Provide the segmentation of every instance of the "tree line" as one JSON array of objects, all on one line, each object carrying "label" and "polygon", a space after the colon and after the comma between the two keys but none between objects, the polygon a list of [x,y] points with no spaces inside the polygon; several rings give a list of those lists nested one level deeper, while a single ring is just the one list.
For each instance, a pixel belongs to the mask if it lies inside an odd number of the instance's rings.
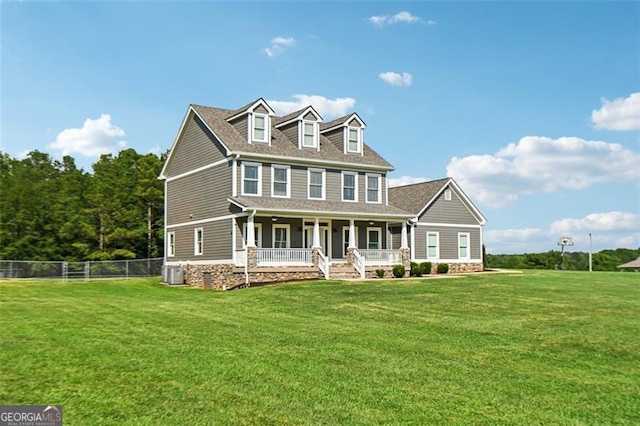
[{"label": "tree line", "polygon": [[5,153],[0,153],[0,259],[15,260],[59,260],[74,261],[142,258],[163,256],[164,205],[163,182],[157,179],[166,156],[151,154],[140,155],[133,148],[118,152],[116,156],[109,154],[102,155],[92,166],[93,174],[78,168],[73,157],[65,156],[60,160],[53,159],[48,153],[33,151],[23,159],[16,159]]},{"label": "tree line", "polygon": [[[584,252],[564,252],[564,255],[559,251],[552,250],[547,252],[541,253],[509,254],[485,254],[485,266],[489,268],[530,269],[562,269],[584,271],[589,270],[589,254]],[[616,266],[637,259],[640,255],[640,249],[628,249],[620,248],[613,250],[604,250],[592,254],[592,270],[597,271],[615,271],[619,270]]]}]

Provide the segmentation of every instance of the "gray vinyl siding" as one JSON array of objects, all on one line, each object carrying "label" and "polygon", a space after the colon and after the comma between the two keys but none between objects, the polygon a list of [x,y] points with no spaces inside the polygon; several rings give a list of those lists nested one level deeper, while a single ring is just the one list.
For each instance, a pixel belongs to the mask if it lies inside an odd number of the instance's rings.
[{"label": "gray vinyl siding", "polygon": [[326,199],[332,201],[341,201],[342,181],[342,171],[334,169],[328,169],[326,172]]},{"label": "gray vinyl siding", "polygon": [[[226,260],[232,258],[232,254],[231,219],[224,219],[217,221],[196,225],[186,226],[170,229],[169,232],[175,232],[175,256],[166,259],[173,262],[178,261]],[[203,255],[194,255],[194,230],[198,228],[203,228]]]},{"label": "gray vinyl siding", "polygon": [[268,114],[268,110],[262,105],[258,105],[253,111],[257,113],[266,114]]},{"label": "gray vinyl siding", "polygon": [[357,233],[358,239],[357,243],[357,247],[361,249],[367,249],[367,228],[381,228],[381,232],[380,236],[381,240],[381,248],[386,250],[387,246],[387,235],[385,231],[385,222],[376,221],[372,224],[369,224],[369,222],[359,221],[355,221],[355,225],[358,229]]},{"label": "gray vinyl siding", "polygon": [[420,222],[427,223],[438,223],[459,224],[476,225],[480,223],[467,207],[455,190],[452,189],[452,193],[451,200],[444,200],[444,190],[435,201],[419,219]]},{"label": "gray vinyl siding", "polygon": [[317,121],[315,116],[312,112],[308,112],[303,118],[304,120],[313,121]]},{"label": "gray vinyl siding", "polygon": [[246,140],[248,136],[248,115],[244,115],[230,122],[234,127],[241,137]]},{"label": "gray vinyl siding", "polygon": [[480,259],[481,255],[480,232],[480,228],[475,228],[428,226],[419,226],[411,230],[415,232],[415,259],[427,259],[426,250],[426,240],[427,232],[439,232],[439,259],[458,259],[458,233],[469,233],[470,237],[470,259]]},{"label": "gray vinyl siding", "polygon": [[351,127],[356,127],[361,128],[361,126],[357,119],[355,118],[354,118],[347,124]]},{"label": "gray vinyl siding", "polygon": [[401,234],[402,230],[401,231],[401,226],[389,226],[390,246],[391,249],[400,249],[402,236]]},{"label": "gray vinyl siding", "polygon": [[298,136],[299,134],[298,130],[298,126],[299,122],[295,120],[295,122],[289,124],[278,129],[297,147],[299,146]]},{"label": "gray vinyl siding", "polygon": [[167,208],[166,215],[167,225],[207,219],[230,214],[227,198],[231,195],[231,163],[226,163],[174,180],[167,182],[167,193],[172,195],[167,200]]},{"label": "gray vinyl siding", "polygon": [[167,177],[176,176],[197,168],[205,166],[225,158],[224,149],[220,143],[197,116],[192,116],[186,124],[181,138],[176,145],[172,154],[172,159],[167,171]]},{"label": "gray vinyl siding", "polygon": [[344,149],[344,127],[341,127],[334,130],[321,134],[324,136],[332,143],[341,151],[345,150]]},{"label": "gray vinyl siding", "polygon": [[307,185],[308,175],[307,168],[302,166],[291,166],[291,199],[307,199],[308,195],[308,190]]}]

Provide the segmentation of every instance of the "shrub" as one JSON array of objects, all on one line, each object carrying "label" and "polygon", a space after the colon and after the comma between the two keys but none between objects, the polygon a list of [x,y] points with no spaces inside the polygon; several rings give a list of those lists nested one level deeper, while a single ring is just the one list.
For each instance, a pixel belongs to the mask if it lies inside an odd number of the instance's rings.
[{"label": "shrub", "polygon": [[437,273],[440,274],[445,274],[447,273],[449,269],[449,265],[445,263],[439,263],[437,266]]},{"label": "shrub", "polygon": [[394,277],[399,278],[404,277],[406,271],[404,265],[400,264],[396,264],[398,265],[394,265],[392,270]]},{"label": "shrub", "polygon": [[420,264],[420,269],[423,275],[427,275],[431,273],[432,263],[430,262],[424,262]]},{"label": "shrub", "polygon": [[419,264],[415,262],[411,262],[410,265],[411,269],[410,270],[410,276],[414,276],[419,277],[421,276],[423,272],[421,269]]},{"label": "shrub", "polygon": [[376,271],[375,271],[378,278],[384,278],[385,270],[383,269],[376,269]]}]

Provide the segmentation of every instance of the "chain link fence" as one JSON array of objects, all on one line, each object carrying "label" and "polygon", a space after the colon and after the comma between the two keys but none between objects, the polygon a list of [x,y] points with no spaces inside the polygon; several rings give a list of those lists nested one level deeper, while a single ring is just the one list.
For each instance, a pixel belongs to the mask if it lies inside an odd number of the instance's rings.
[{"label": "chain link fence", "polygon": [[105,261],[68,262],[60,261],[30,261],[0,260],[0,279],[29,278],[54,278],[66,280],[72,279],[119,278],[161,276],[164,260],[163,258],[152,258],[148,259],[119,260]]}]

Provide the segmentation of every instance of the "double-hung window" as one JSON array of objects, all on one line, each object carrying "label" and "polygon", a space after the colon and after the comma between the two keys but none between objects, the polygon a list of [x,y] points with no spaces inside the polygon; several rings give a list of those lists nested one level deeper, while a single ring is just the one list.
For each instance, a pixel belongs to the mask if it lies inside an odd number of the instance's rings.
[{"label": "double-hung window", "polygon": [[439,259],[439,232],[427,232],[427,259]]},{"label": "double-hung window", "polygon": [[273,248],[289,248],[290,246],[289,235],[290,225],[284,224],[286,225],[273,225]]},{"label": "double-hung window", "polygon": [[253,141],[262,142],[268,142],[268,130],[267,126],[268,122],[268,116],[264,114],[253,113],[252,139]]},{"label": "double-hung window", "polygon": [[342,193],[342,201],[357,201],[357,180],[358,174],[355,172],[346,172],[346,171],[342,173],[342,184],[343,188]]},{"label": "double-hung window", "polygon": [[347,152],[355,152],[357,153],[361,152],[361,128],[347,127]]},{"label": "double-hung window", "polygon": [[194,255],[202,255],[203,253],[203,228],[198,228],[194,229]]},{"label": "double-hung window", "polygon": [[175,232],[168,232],[167,237],[167,257],[171,257],[175,256]]},{"label": "double-hung window", "polygon": [[367,227],[367,249],[381,249],[381,228],[377,227]]},{"label": "double-hung window", "polygon": [[317,131],[316,129],[317,123],[309,121],[303,121],[302,132],[303,130],[302,143],[302,147],[306,147],[317,148]]},{"label": "double-hung window", "polygon": [[380,188],[381,176],[377,174],[366,174],[366,201],[370,203],[381,203],[380,192]]},{"label": "double-hung window", "polygon": [[242,162],[242,195],[261,195],[261,165],[257,163],[246,163]]},{"label": "double-hung window", "polygon": [[458,233],[458,255],[459,259],[470,259],[470,233]]},{"label": "double-hung window", "polygon": [[321,169],[308,169],[308,199],[325,199],[325,170]]},{"label": "double-hung window", "polygon": [[272,165],[272,197],[283,197],[290,198],[290,166]]}]

